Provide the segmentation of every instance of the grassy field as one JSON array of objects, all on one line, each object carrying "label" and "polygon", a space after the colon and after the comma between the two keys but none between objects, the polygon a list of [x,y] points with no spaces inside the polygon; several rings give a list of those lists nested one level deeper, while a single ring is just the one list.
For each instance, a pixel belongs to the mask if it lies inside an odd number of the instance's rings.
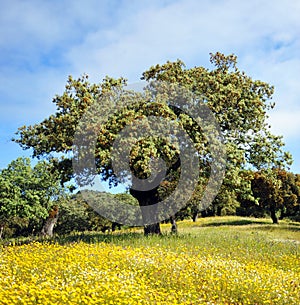
[{"label": "grassy field", "polygon": [[202,218],[196,223],[185,221],[178,223],[179,235],[172,235],[167,233],[170,229],[170,225],[163,225],[164,236],[144,237],[141,230],[135,229],[106,234],[94,233],[77,234],[56,238],[50,241],[10,240],[0,246],[0,304],[148,304],[279,304],[300,305],[300,223],[282,222],[278,225],[272,225],[269,220],[237,217]]}]

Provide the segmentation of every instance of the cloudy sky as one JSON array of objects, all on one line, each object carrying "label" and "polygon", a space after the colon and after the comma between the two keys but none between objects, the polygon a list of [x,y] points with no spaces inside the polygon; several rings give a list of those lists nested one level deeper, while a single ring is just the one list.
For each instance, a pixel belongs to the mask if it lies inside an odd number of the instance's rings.
[{"label": "cloudy sky", "polygon": [[238,57],[238,66],[255,79],[261,79],[275,86],[274,100],[277,108],[269,113],[274,134],[283,135],[287,150],[293,154],[294,160],[293,171],[300,173],[300,92],[300,1],[290,0],[281,1],[257,0],[250,1],[230,0],[152,0],[147,1],[130,0],[68,1],[0,0],[0,168],[6,167],[9,162],[19,156],[29,154],[10,141],[18,127],[39,122],[54,111],[52,100],[55,94],[62,94],[68,75],[79,76],[84,73],[89,74],[92,81],[101,81],[105,75],[115,77],[124,76],[131,82],[139,81],[142,72],[152,65],[180,58],[186,63],[187,67],[200,66],[209,67],[209,53],[219,51],[226,54],[235,53]]}]

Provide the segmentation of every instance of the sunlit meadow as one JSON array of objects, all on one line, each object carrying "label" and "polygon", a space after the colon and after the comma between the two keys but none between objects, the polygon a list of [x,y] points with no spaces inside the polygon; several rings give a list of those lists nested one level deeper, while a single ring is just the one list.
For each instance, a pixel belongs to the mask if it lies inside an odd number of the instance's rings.
[{"label": "sunlit meadow", "polygon": [[[144,237],[140,231],[131,229],[113,234],[86,233],[56,238],[50,241],[19,241],[13,240],[7,241],[0,246],[0,304],[127,304],[251,304],[300,305],[300,224],[284,223],[277,226],[272,225],[266,220],[261,221],[247,218],[226,217],[218,218],[201,219],[196,223],[186,221],[179,223],[179,235],[172,235],[165,233],[160,237]],[[164,231],[169,230],[169,225],[163,225]]]}]

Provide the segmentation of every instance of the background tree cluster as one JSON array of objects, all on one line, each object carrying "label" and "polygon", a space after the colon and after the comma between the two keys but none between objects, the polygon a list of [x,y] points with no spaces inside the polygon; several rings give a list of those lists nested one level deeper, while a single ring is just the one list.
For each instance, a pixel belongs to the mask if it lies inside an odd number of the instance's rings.
[{"label": "background tree cluster", "polygon": [[[0,194],[0,205],[1,237],[9,237],[26,236],[40,233],[50,212],[56,205],[59,210],[59,216],[55,229],[56,234],[68,234],[74,231],[78,232],[91,231],[113,231],[121,228],[119,224],[111,222],[100,215],[90,206],[80,192],[73,194],[66,188],[61,186],[59,177],[53,169],[53,165],[43,161],[39,162],[33,167],[30,163],[30,158],[18,158],[5,169],[0,172],[1,187]],[[193,198],[175,216],[176,220],[191,219],[196,222],[197,217],[233,215],[259,217],[270,216],[275,224],[281,219],[286,218],[296,221],[300,221],[300,175],[277,169],[269,171],[244,171],[244,179],[250,181],[253,194],[255,201],[245,198],[223,187],[211,205],[205,210],[199,211],[199,202],[202,193],[199,189]],[[137,201],[128,193],[116,194],[104,193],[88,190],[86,191],[97,203],[97,196],[107,205],[115,199],[130,205],[138,205]]]},{"label": "background tree cluster", "polygon": [[18,158],[10,163],[6,169],[1,170],[0,175],[0,226],[1,234],[12,235],[17,235],[33,233],[41,229],[41,220],[46,218],[54,204],[64,195],[59,181],[59,177],[55,171],[51,171],[48,163],[43,161],[39,162],[32,168],[29,158]]},{"label": "background tree cluster", "polygon": [[[55,232],[59,234],[67,234],[73,231],[81,232],[86,231],[100,231],[113,230],[121,227],[117,224],[113,223],[96,213],[86,202],[80,192],[73,194],[70,192],[69,188],[62,186],[60,176],[51,163],[44,161],[37,162],[35,166],[32,166],[29,158],[18,158],[10,163],[7,168],[0,171],[0,238],[16,237],[37,234],[41,234],[44,226],[51,213],[57,209],[59,215],[57,221],[55,228]],[[128,204],[137,204],[129,194],[114,194],[106,193],[106,199],[108,202],[114,198]],[[96,199],[99,194],[93,191],[89,191]]]}]

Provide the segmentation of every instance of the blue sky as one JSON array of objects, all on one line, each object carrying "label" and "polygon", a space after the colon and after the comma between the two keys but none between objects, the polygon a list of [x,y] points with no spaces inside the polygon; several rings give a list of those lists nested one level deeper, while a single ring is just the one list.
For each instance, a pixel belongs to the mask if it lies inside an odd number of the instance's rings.
[{"label": "blue sky", "polygon": [[277,107],[269,113],[273,133],[283,135],[287,150],[291,152],[294,158],[293,172],[300,173],[300,20],[300,2],[295,0],[277,1],[251,1],[229,0],[204,1],[194,0],[163,1],[159,0],[143,1],[128,0],[118,1],[66,1],[0,0],[0,168],[6,167],[8,163],[19,156],[30,154],[10,141],[18,127],[39,122],[53,112],[55,108],[51,101],[55,94],[62,94],[68,75],[79,76],[84,73],[89,74],[92,81],[101,81],[105,75],[115,77],[124,76],[131,82],[139,81],[142,72],[152,65],[180,58],[190,67],[199,65],[209,67],[209,52],[236,53],[239,67],[255,79],[261,79],[275,86],[274,100]]}]

